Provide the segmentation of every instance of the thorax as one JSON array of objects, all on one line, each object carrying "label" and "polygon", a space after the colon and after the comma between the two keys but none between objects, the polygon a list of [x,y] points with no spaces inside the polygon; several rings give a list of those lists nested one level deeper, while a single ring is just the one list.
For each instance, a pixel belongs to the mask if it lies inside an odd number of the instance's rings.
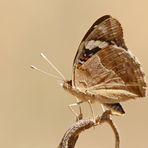
[{"label": "thorax", "polygon": [[85,102],[89,100],[93,102],[94,102],[94,98],[95,96],[87,91],[86,90],[82,90],[79,88],[72,86],[72,84],[71,80],[69,81],[65,81],[63,84],[63,86],[64,90],[68,92],[79,99],[80,100]]}]

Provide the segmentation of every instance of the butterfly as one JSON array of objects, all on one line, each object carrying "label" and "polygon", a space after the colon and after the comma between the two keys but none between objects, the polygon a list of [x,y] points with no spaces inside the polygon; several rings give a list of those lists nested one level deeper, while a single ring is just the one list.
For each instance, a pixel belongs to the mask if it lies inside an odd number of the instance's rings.
[{"label": "butterfly", "polygon": [[121,25],[119,21],[109,15],[105,15],[97,20],[90,28],[82,40],[79,46],[75,57],[73,63],[72,80],[65,80],[62,86],[68,92],[77,98],[81,102],[90,102],[91,104],[95,102],[100,102],[104,106],[110,110],[111,110],[113,114],[121,115],[125,113],[125,112],[120,102],[126,101],[131,99],[135,99],[139,97],[145,97],[146,93],[146,86],[145,75],[141,68],[140,64],[136,57],[132,54],[125,44],[123,37],[123,33]]},{"label": "butterfly", "polygon": [[[94,117],[94,113],[91,104],[95,102],[100,102],[101,105],[111,110],[112,114],[121,115],[125,113],[124,109],[120,103],[128,100],[146,96],[146,86],[147,86],[144,73],[142,70],[140,63],[134,55],[130,51],[125,44],[123,37],[123,33],[121,25],[119,21],[109,15],[105,15],[98,19],[90,28],[83,38],[79,46],[75,57],[73,63],[72,76],[72,80],[66,80],[60,71],[41,53],[41,56],[59,73],[63,80],[62,87],[68,92],[77,98],[77,102],[73,104],[69,105],[70,108],[76,116],[78,116],[71,107],[75,105],[79,105],[84,102],[88,102],[90,105]],[[57,79],[61,79],[54,75],[48,73],[35,67],[36,66],[31,66],[32,68],[56,78]],[[81,107],[80,112],[81,114]]]}]

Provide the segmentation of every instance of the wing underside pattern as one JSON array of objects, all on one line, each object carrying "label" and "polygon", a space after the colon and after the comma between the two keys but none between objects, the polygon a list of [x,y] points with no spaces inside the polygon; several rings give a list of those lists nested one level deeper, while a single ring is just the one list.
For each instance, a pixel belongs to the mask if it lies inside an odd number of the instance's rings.
[{"label": "wing underside pattern", "polygon": [[140,64],[137,59],[133,56],[127,48],[124,42],[122,29],[120,23],[115,19],[108,15],[99,19],[93,24],[84,37],[81,42],[75,57],[73,65],[73,74],[72,83],[73,87],[78,88],[84,92],[87,91],[101,99],[105,106],[121,114],[125,113],[123,109],[119,102],[120,102],[139,97],[144,97],[146,92],[146,82]]}]

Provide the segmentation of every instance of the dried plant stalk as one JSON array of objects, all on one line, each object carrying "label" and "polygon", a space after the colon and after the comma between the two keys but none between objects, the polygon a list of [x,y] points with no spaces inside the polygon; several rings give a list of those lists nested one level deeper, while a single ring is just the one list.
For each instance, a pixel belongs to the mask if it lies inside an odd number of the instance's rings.
[{"label": "dried plant stalk", "polygon": [[111,113],[111,112],[112,111],[108,110],[104,112],[101,117],[97,116],[96,119],[96,123],[91,119],[82,119],[73,124],[66,132],[63,137],[58,147],[59,148],[74,148],[77,141],[81,132],[92,127],[99,125],[105,122],[109,124],[111,127],[115,135],[115,148],[119,148],[119,144],[120,142],[119,138],[119,134],[115,125],[110,117]]}]

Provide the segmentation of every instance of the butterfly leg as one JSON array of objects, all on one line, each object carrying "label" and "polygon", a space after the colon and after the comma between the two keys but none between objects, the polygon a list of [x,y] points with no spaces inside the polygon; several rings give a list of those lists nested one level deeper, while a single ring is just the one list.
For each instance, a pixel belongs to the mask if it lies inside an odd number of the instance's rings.
[{"label": "butterfly leg", "polygon": [[93,118],[95,124],[96,124],[96,120],[94,111],[92,106],[92,102],[89,100],[88,99],[88,103],[90,107]]},{"label": "butterfly leg", "polygon": [[104,113],[106,110],[103,104],[101,104],[101,106]]},{"label": "butterfly leg", "polygon": [[[77,98],[77,102],[69,105],[68,106],[72,113],[76,116],[76,120],[78,121],[78,120],[82,119],[83,116],[82,113],[80,104],[84,102],[82,101],[78,101],[78,100]],[[78,104],[80,112],[78,115],[75,111],[74,112],[73,106],[77,106]]]},{"label": "butterfly leg", "polygon": [[[83,116],[81,106],[80,104],[83,103],[83,101],[81,101],[76,97],[76,100],[78,103],[79,111],[78,121],[79,120],[83,118]],[[80,102],[82,102],[80,103],[78,102]]]}]

